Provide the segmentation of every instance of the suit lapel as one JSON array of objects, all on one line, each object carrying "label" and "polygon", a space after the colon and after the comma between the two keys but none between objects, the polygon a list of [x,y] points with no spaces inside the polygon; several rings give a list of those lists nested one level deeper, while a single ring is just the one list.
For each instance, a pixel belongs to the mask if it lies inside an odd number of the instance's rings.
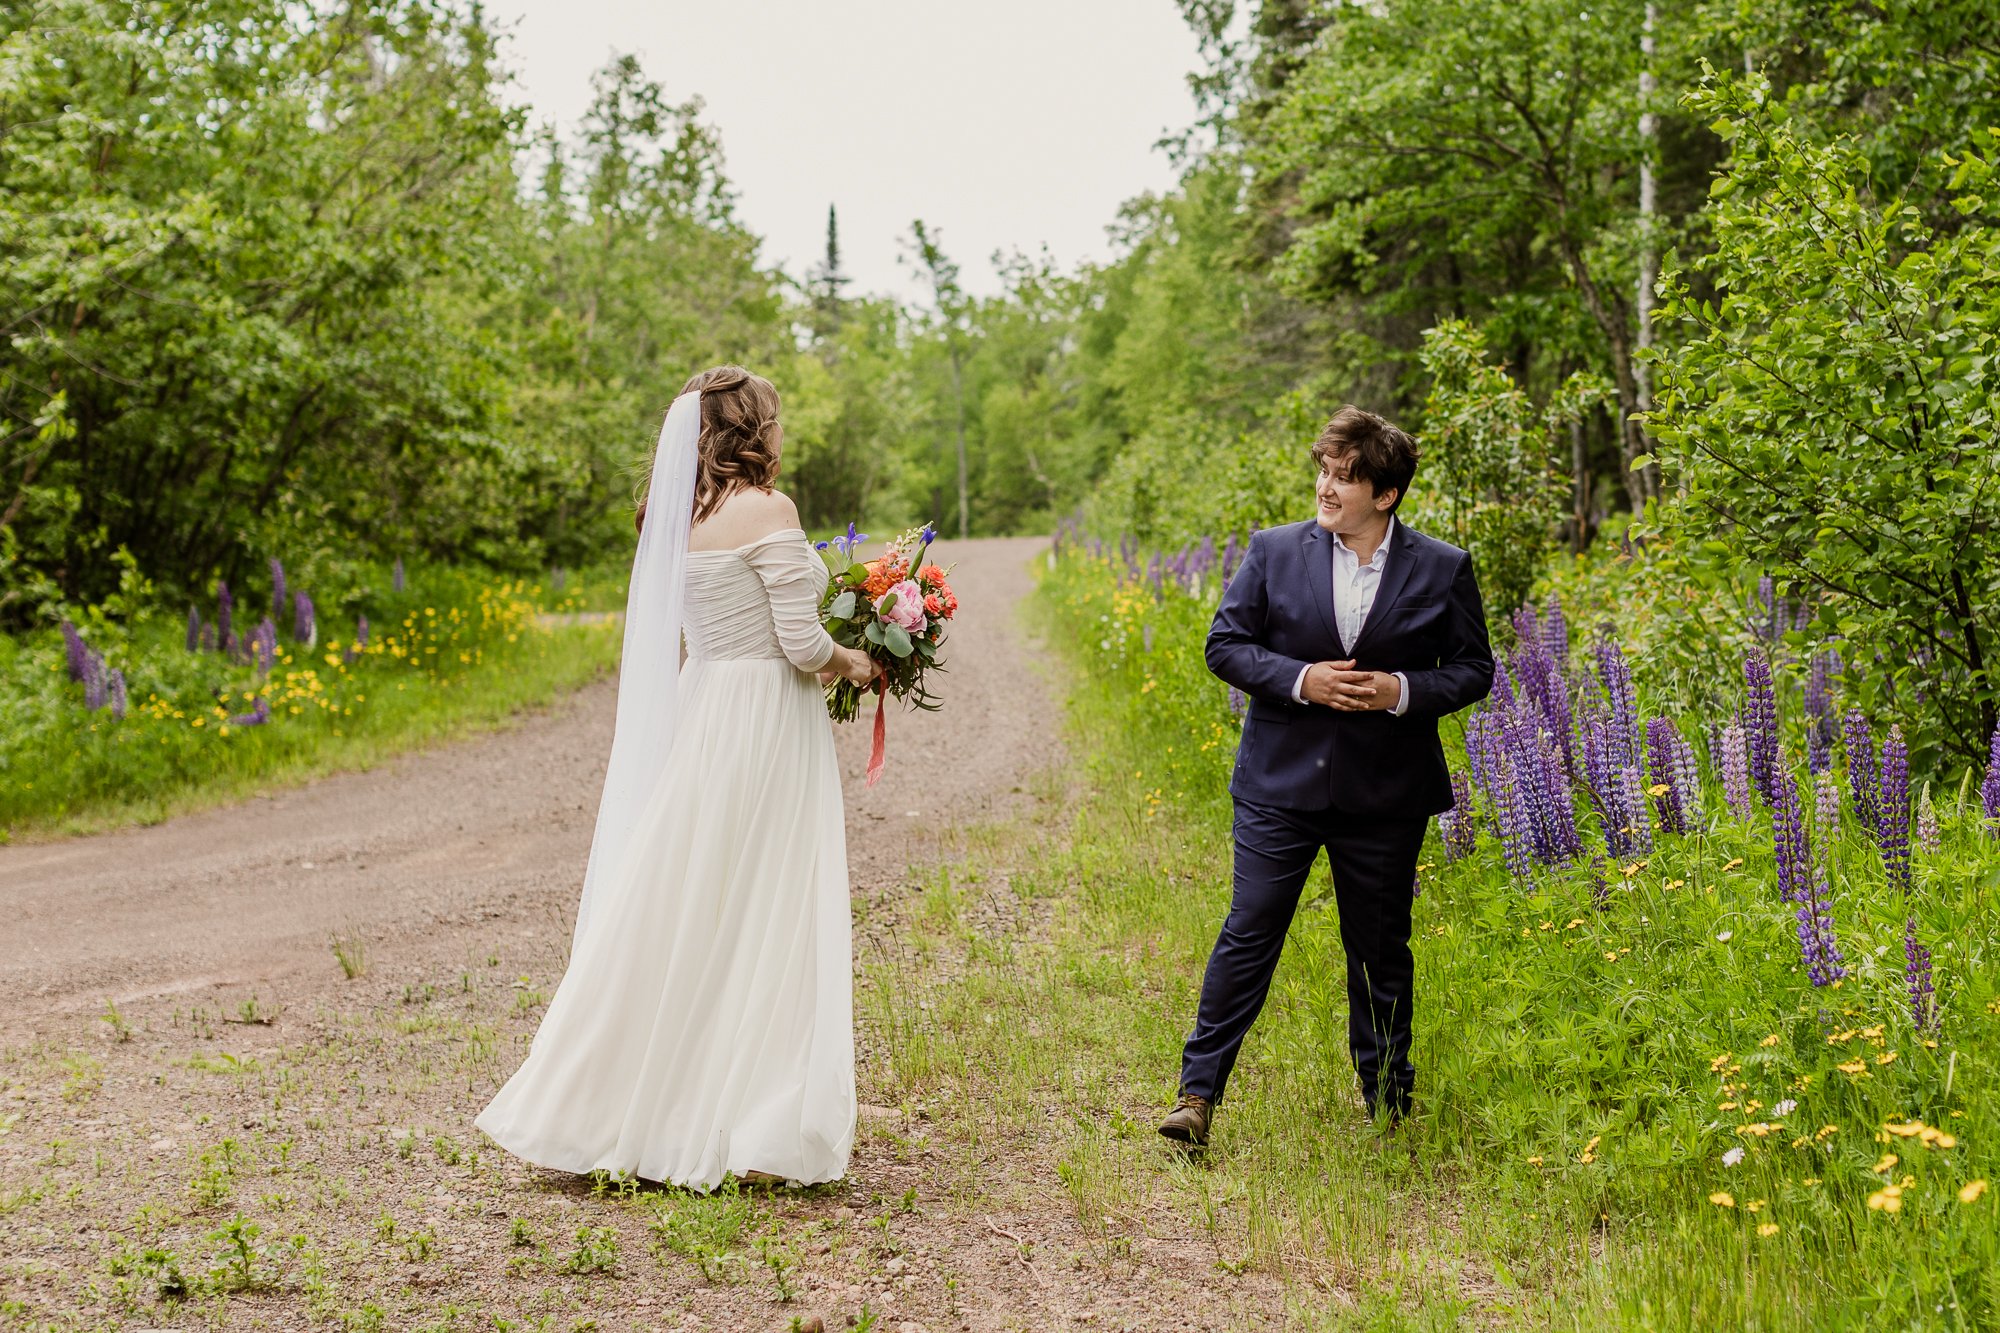
[{"label": "suit lapel", "polygon": [[1330,539],[1316,523],[1309,523],[1303,535],[1302,546],[1313,604],[1330,641],[1336,646],[1335,660],[1346,660],[1347,653],[1339,635],[1333,614],[1331,574],[1331,548],[1326,544]]},{"label": "suit lapel", "polygon": [[1376,627],[1399,598],[1411,576],[1415,559],[1414,543],[1403,523],[1397,520],[1391,534],[1387,568],[1383,574],[1374,600],[1354,646],[1357,653],[1361,645],[1368,642]]}]

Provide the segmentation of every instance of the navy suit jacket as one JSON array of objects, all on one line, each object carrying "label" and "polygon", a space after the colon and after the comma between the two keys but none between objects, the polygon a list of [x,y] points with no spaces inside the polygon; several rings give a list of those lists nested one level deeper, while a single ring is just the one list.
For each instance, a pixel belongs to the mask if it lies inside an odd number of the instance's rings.
[{"label": "navy suit jacket", "polygon": [[[1206,642],[1206,662],[1213,673],[1250,697],[1230,790],[1234,796],[1259,804],[1397,818],[1424,818],[1452,807],[1453,799],[1437,719],[1484,699],[1492,687],[1494,661],[1470,557],[1465,551],[1395,523],[1386,568],[1356,644],[1343,645],[1336,628],[1332,587],[1334,537],[1310,520],[1254,533],[1243,563],[1228,583]],[[1292,691],[1307,664],[1351,658],[1360,670],[1406,673],[1411,699],[1402,717],[1384,711],[1348,712],[1293,702]]]}]

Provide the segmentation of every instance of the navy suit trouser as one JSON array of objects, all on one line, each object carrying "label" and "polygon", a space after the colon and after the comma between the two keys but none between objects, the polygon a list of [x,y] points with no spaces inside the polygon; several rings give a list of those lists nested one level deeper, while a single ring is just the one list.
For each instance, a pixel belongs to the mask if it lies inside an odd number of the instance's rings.
[{"label": "navy suit trouser", "polygon": [[1350,1054],[1369,1110],[1407,1111],[1415,1079],[1410,1059],[1413,959],[1409,943],[1415,870],[1429,818],[1401,819],[1265,806],[1238,798],[1235,802],[1233,900],[1205,973],[1195,1026],[1184,1049],[1181,1091],[1219,1102],[1244,1039],[1263,1006],[1305,882],[1323,848],[1329,857],[1347,973]]}]

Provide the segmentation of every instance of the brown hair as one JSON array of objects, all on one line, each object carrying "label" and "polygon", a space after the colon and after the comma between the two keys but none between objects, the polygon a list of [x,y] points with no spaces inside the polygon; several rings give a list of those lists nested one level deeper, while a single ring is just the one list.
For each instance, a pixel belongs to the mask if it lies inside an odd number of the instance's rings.
[{"label": "brown hair", "polygon": [[1414,476],[1421,453],[1411,436],[1380,416],[1352,405],[1345,405],[1334,414],[1312,446],[1312,456],[1322,467],[1335,458],[1345,459],[1352,479],[1369,482],[1372,493],[1378,496],[1385,490],[1394,489],[1398,496],[1389,511],[1392,515],[1401,503]]},{"label": "brown hair", "polygon": [[[701,372],[688,379],[680,393],[699,392],[701,419],[692,521],[698,523],[711,516],[728,496],[744,488],[769,489],[777,477],[782,432],[779,420],[780,396],[771,382],[738,365],[725,364]],[[635,527],[643,527],[648,502],[643,498],[635,515]],[[648,476],[645,489],[649,494],[651,481]]]},{"label": "brown hair", "polygon": [[780,396],[771,382],[735,364],[723,364],[690,377],[681,393],[701,393],[701,429],[698,446],[699,458],[692,519],[697,524],[711,515],[729,495],[744,488],[769,489],[779,473]]}]

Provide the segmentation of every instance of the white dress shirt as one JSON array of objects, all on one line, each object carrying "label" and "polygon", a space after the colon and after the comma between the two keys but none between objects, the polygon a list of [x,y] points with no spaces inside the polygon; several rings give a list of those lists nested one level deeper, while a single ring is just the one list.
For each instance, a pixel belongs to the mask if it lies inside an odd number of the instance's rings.
[{"label": "white dress shirt", "polygon": [[[1363,563],[1356,552],[1337,536],[1333,542],[1332,579],[1335,623],[1342,642],[1350,652],[1359,638],[1375,599],[1386,564],[1396,524],[1392,515],[1387,528],[1370,561]],[[1406,712],[1411,696],[1405,672],[1394,672],[1400,688],[1398,701],[1388,712],[1400,717]],[[1306,705],[1303,688],[1311,663],[1298,675],[1293,692],[1294,701]]]}]

